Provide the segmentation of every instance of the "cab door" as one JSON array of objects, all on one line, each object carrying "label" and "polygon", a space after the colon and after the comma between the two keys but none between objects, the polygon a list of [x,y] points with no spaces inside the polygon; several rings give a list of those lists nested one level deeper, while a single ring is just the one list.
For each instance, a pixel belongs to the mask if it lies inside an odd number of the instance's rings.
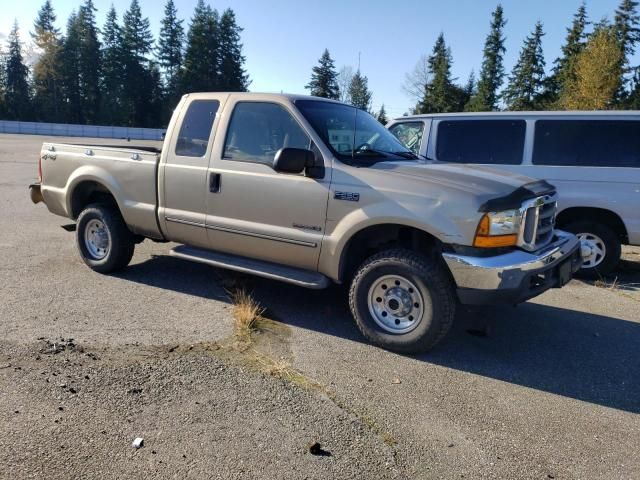
[{"label": "cab door", "polygon": [[229,94],[196,94],[187,96],[180,105],[175,124],[170,126],[171,137],[166,139],[164,157],[159,178],[159,196],[161,203],[159,218],[169,238],[173,241],[206,248],[208,244],[205,222],[207,210],[207,174],[210,154],[215,138],[215,133],[219,117],[219,113]]},{"label": "cab door", "polygon": [[[276,151],[285,147],[314,149],[311,138],[296,117],[301,115],[287,103],[274,100],[246,101],[231,99],[226,107],[229,113],[224,115],[226,125],[219,128],[226,133],[224,139],[220,136],[211,157],[208,174],[207,211],[206,224],[210,249],[312,270],[316,270],[325,225],[330,179],[330,168],[324,168],[324,178],[311,178],[303,174],[278,173],[271,167]],[[324,162],[319,151],[315,148],[316,162]]]}]

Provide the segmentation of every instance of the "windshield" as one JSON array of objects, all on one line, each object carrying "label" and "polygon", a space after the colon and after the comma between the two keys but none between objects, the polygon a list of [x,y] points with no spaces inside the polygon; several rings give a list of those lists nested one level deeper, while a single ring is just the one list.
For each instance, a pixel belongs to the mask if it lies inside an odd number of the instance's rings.
[{"label": "windshield", "polygon": [[347,163],[369,164],[381,161],[397,161],[418,158],[379,122],[368,113],[355,107],[333,102],[310,100],[299,100],[294,103],[316,132],[331,149],[335,156]]}]

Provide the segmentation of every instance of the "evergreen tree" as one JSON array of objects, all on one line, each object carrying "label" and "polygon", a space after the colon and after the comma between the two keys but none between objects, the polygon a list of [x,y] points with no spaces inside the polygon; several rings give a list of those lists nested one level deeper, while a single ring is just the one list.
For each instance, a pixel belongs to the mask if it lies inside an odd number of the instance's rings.
[{"label": "evergreen tree", "polygon": [[637,69],[634,78],[631,90],[625,101],[625,108],[635,110],[640,110],[640,69]]},{"label": "evergreen tree", "polygon": [[377,115],[377,119],[382,125],[386,125],[389,120],[383,103]]},{"label": "evergreen tree", "polygon": [[223,12],[220,18],[219,27],[219,38],[220,76],[219,89],[223,91],[243,92],[248,90],[249,80],[244,68],[245,58],[242,54],[242,47],[240,35],[243,29],[237,25],[234,11],[229,8]]},{"label": "evergreen tree", "polygon": [[60,73],[59,68],[61,48],[61,41],[58,29],[54,27],[56,17],[50,0],[46,0],[39,11],[34,24],[34,31],[31,35],[35,44],[39,49],[41,53],[33,68],[34,100],[35,118],[40,121],[51,122],[61,121],[60,103],[62,98]]},{"label": "evergreen tree", "polygon": [[499,4],[493,13],[492,18],[490,32],[486,40],[483,53],[483,61],[476,93],[464,109],[471,111],[490,111],[497,109],[498,94],[498,90],[502,84],[504,75],[503,58],[505,51],[505,39],[503,36],[503,30],[506,23],[502,6]]},{"label": "evergreen tree", "polygon": [[80,39],[78,51],[78,67],[80,78],[80,97],[83,121],[90,124],[96,124],[99,118],[100,100],[100,90],[99,86],[101,71],[100,44],[98,38],[98,31],[95,18],[96,9],[92,0],[85,0],[84,4],[79,8],[77,20]]},{"label": "evergreen tree", "polygon": [[121,50],[122,54],[123,76],[123,109],[126,124],[130,126],[144,127],[158,124],[161,120],[152,111],[152,106],[159,101],[154,96],[158,90],[157,81],[148,57],[153,48],[153,39],[148,18],[143,17],[138,0],[132,0],[129,8],[123,16],[122,41]]},{"label": "evergreen tree", "polygon": [[509,110],[533,110],[539,107],[539,101],[543,91],[545,72],[545,63],[543,55],[542,42],[542,38],[544,35],[542,23],[538,21],[533,32],[525,39],[519,58],[510,76],[508,85],[503,95],[506,105]]},{"label": "evergreen tree", "polygon": [[636,46],[640,40],[640,16],[638,13],[638,6],[639,2],[636,0],[622,0],[618,8],[615,13],[615,31],[623,53],[623,66],[628,66],[629,58],[635,54]]},{"label": "evergreen tree", "polygon": [[459,110],[459,89],[456,88],[451,77],[450,71],[452,62],[452,58],[450,50],[447,46],[442,32],[438,37],[434,46],[432,54],[428,59],[428,70],[430,81],[424,85],[424,95],[421,101],[416,108],[416,113],[435,113],[450,112]]},{"label": "evergreen tree", "polygon": [[185,36],[183,25],[183,21],[178,19],[177,14],[177,10],[173,0],[168,0],[165,6],[164,17],[162,20],[158,44],[158,60],[164,76],[165,94],[167,103],[173,105],[177,101],[178,93],[178,77],[183,59],[183,45]]},{"label": "evergreen tree", "polygon": [[77,14],[74,10],[68,18],[66,30],[66,35],[63,40],[61,56],[60,68],[62,83],[61,87],[63,98],[63,115],[66,123],[83,123],[82,109],[80,87],[79,52],[81,40],[81,36]]},{"label": "evergreen tree", "polygon": [[122,49],[123,45],[122,32],[118,22],[117,14],[115,9],[112,5],[107,14],[106,20],[102,32],[102,65],[101,90],[108,94],[102,96],[101,113],[101,123],[108,125],[124,125],[123,108],[123,100],[124,90],[123,86],[124,70],[122,65],[123,61],[123,54]]},{"label": "evergreen tree", "polygon": [[368,112],[371,107],[372,94],[368,87],[368,78],[360,73],[359,68],[352,78],[349,88],[349,97],[351,105]]},{"label": "evergreen tree", "polygon": [[205,91],[219,91],[220,84],[219,73],[220,58],[219,31],[219,17],[217,11],[213,9],[202,0],[198,0],[191,22],[187,38],[187,44],[183,66],[181,71],[180,84],[182,93]]},{"label": "evergreen tree", "polygon": [[340,97],[340,90],[338,84],[338,74],[335,68],[334,62],[329,53],[328,49],[325,49],[321,57],[318,62],[318,65],[313,67],[310,83],[304,87],[310,90],[310,95],[320,97],[338,100]]},{"label": "evergreen tree", "polygon": [[5,88],[5,107],[7,114],[7,118],[13,120],[28,120],[31,114],[30,95],[30,91],[28,81],[28,68],[24,63],[22,55],[22,44],[19,37],[19,28],[16,20],[8,37],[8,51],[6,59]]},{"label": "evergreen tree", "polygon": [[0,119],[5,118],[6,114],[7,116],[5,103],[6,85],[6,57],[2,45],[0,45]]},{"label": "evergreen tree", "polygon": [[589,25],[586,7],[586,3],[582,3],[577,11],[574,15],[571,27],[567,29],[567,34],[564,45],[561,48],[562,55],[554,61],[554,67],[552,73],[547,79],[545,83],[545,90],[540,102],[545,106],[555,106],[559,98],[565,94],[567,86],[571,83],[575,81],[575,64],[577,57],[583,50],[587,40],[586,27]]},{"label": "evergreen tree", "polygon": [[575,68],[575,79],[568,84],[565,94],[559,99],[562,107],[571,110],[600,110],[611,108],[620,84],[623,54],[614,28],[608,25],[599,24],[590,37],[584,49],[577,57]]}]

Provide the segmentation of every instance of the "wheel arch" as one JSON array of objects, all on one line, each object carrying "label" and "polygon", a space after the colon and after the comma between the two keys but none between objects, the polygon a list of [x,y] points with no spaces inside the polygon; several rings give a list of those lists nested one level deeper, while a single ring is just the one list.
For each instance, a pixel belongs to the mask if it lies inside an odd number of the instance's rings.
[{"label": "wheel arch", "polygon": [[348,281],[353,275],[358,266],[367,258],[374,254],[387,249],[402,247],[429,256],[442,250],[442,242],[429,232],[409,225],[398,223],[384,223],[365,226],[353,234],[346,243],[340,254],[338,269],[338,281],[343,282]]},{"label": "wheel arch", "polygon": [[95,203],[101,203],[116,207],[121,213],[121,210],[117,202],[116,197],[111,190],[101,182],[93,179],[84,179],[77,182],[71,189],[69,197],[69,203],[68,210],[71,218],[75,220],[86,206]]},{"label": "wheel arch", "polygon": [[557,217],[556,222],[556,226],[561,228],[575,221],[584,221],[600,223],[610,227],[618,236],[622,244],[629,244],[628,232],[624,222],[620,216],[611,210],[595,207],[570,207],[560,212]]}]

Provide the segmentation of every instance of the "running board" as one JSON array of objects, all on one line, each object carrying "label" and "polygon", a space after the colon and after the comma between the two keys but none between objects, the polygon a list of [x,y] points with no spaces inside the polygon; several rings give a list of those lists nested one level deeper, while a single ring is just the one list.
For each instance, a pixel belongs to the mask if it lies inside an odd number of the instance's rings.
[{"label": "running board", "polygon": [[323,289],[330,285],[328,277],[316,272],[296,268],[259,260],[192,247],[181,245],[170,250],[170,255],[187,260],[207,264],[212,266],[255,275],[284,282],[311,289]]}]

